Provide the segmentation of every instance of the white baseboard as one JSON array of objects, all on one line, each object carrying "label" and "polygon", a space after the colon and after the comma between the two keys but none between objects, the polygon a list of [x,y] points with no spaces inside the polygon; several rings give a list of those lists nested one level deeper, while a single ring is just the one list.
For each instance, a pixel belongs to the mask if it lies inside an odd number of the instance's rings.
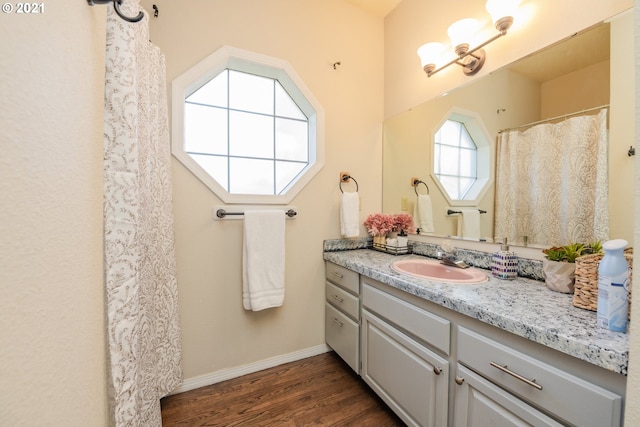
[{"label": "white baseboard", "polygon": [[181,393],[235,378],[262,370],[325,353],[332,349],[325,344],[282,355],[245,365],[211,373],[183,380],[182,384],[171,392],[170,395]]}]

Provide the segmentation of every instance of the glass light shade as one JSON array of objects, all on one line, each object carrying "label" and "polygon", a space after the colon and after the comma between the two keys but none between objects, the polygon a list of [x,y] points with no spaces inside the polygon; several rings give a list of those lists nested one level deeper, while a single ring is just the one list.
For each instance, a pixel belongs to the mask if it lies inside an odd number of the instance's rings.
[{"label": "glass light shade", "polygon": [[455,49],[462,44],[471,44],[472,39],[479,29],[479,23],[476,19],[467,18],[454,22],[448,29],[448,34]]},{"label": "glass light shade", "polygon": [[444,50],[444,46],[440,43],[435,42],[431,42],[424,45],[419,48],[417,52],[421,60],[421,64],[423,68],[427,65],[430,64],[436,65],[439,61]]},{"label": "glass light shade", "polygon": [[520,0],[488,0],[486,4],[486,8],[492,18],[493,23],[496,24],[501,18],[510,17],[514,17],[518,7]]}]

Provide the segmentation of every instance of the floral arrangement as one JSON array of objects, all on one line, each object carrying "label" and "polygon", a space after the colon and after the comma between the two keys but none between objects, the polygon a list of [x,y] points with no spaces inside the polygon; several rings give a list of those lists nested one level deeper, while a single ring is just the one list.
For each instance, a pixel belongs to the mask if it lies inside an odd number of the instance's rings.
[{"label": "floral arrangement", "polygon": [[411,215],[405,213],[397,214],[385,214],[377,213],[368,215],[365,220],[364,224],[369,234],[373,236],[383,236],[390,232],[397,232],[401,235],[405,235],[415,230],[413,219]]},{"label": "floral arrangement", "polygon": [[394,225],[392,231],[398,232],[401,236],[405,236],[409,233],[415,232],[415,228],[413,218],[411,215],[404,213],[393,215],[393,219]]},{"label": "floral arrangement", "polygon": [[394,221],[392,215],[377,213],[368,215],[364,222],[365,227],[366,227],[369,234],[373,236],[383,236],[392,231],[394,226]]}]

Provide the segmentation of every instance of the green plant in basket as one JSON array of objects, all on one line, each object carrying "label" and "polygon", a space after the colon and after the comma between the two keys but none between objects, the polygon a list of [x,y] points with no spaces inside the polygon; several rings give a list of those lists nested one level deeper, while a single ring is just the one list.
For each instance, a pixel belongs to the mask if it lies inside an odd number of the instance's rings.
[{"label": "green plant in basket", "polygon": [[598,253],[602,252],[602,246],[600,241],[596,241],[589,244],[577,243],[573,243],[562,246],[555,246],[542,251],[547,259],[551,261],[557,261],[562,262],[575,263],[576,258],[584,255]]},{"label": "green plant in basket", "polygon": [[545,255],[543,262],[543,273],[546,285],[552,290],[565,293],[571,293],[574,291],[575,277],[575,263],[577,258],[584,255],[598,253],[602,251],[602,247],[601,242],[597,241],[589,244],[579,243],[573,243],[562,246],[555,246],[542,251]]}]

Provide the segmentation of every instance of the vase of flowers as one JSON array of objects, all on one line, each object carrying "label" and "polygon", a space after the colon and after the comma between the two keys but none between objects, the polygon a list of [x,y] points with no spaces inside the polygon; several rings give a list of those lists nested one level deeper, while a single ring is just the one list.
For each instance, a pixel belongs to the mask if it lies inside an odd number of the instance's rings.
[{"label": "vase of flowers", "polygon": [[369,234],[373,236],[374,247],[378,246],[384,248],[387,237],[390,233],[394,233],[393,239],[397,239],[397,246],[407,247],[408,241],[407,233],[413,232],[415,229],[412,216],[408,214],[385,214],[377,213],[375,214],[370,214],[365,220],[364,224]]},{"label": "vase of flowers", "polygon": [[408,244],[408,233],[415,232],[415,228],[413,218],[410,214],[403,213],[393,215],[393,231],[397,233],[397,241],[399,247],[406,247]]},{"label": "vase of flowers", "polygon": [[386,235],[393,230],[393,219],[391,215],[377,213],[368,215],[365,220],[364,224],[369,234],[373,236],[374,246],[379,245],[386,245]]}]

